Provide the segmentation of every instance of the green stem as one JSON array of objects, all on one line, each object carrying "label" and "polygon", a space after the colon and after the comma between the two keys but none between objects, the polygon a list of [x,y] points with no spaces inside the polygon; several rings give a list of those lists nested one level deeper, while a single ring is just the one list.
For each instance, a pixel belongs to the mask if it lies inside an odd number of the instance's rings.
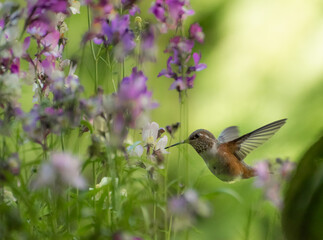
[{"label": "green stem", "polygon": [[63,152],[65,151],[64,142],[64,138],[63,131],[61,131],[60,138],[61,144],[61,148]]},{"label": "green stem", "polygon": [[[98,86],[98,64],[99,56],[101,51],[102,45],[101,45],[99,50],[97,54],[95,53],[93,41],[91,39],[90,44],[92,56],[95,64],[95,76],[94,89],[94,93],[97,94]],[[91,25],[90,14],[89,6],[87,7],[88,19],[88,29],[90,30]]]},{"label": "green stem", "polygon": [[152,190],[154,191],[153,197],[154,196],[153,212],[153,216],[154,232],[154,239],[157,240],[157,235],[158,237],[157,230],[157,200],[158,202],[157,198],[157,194],[156,191]]},{"label": "green stem", "polygon": [[[165,208],[164,223],[164,227],[165,239],[167,239],[168,223],[168,210],[167,206],[168,196],[168,169],[169,165],[168,160],[168,154],[165,160],[165,166],[164,183],[164,196]],[[171,145],[171,141],[170,139],[169,145]]]},{"label": "green stem", "polygon": [[167,234],[168,232],[167,240],[170,240],[171,238],[171,232],[172,228],[173,216],[171,216],[170,219],[169,224],[169,228]]}]

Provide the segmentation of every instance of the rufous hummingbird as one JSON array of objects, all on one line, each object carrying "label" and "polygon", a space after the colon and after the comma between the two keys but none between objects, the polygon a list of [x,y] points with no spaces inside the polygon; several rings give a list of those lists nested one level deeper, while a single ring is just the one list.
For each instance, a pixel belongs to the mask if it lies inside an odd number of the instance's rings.
[{"label": "rufous hummingbird", "polygon": [[218,178],[223,181],[231,182],[240,178],[249,178],[255,176],[255,169],[246,164],[243,160],[250,152],[261,145],[276,133],[285,123],[287,119],[282,119],[266,125],[251,132],[239,137],[239,132],[236,126],[229,127],[223,130],[217,140],[212,133],[204,129],[199,129],[195,131],[185,140],[167,147],[168,148],[185,143],[189,143],[204,160],[210,171]]}]

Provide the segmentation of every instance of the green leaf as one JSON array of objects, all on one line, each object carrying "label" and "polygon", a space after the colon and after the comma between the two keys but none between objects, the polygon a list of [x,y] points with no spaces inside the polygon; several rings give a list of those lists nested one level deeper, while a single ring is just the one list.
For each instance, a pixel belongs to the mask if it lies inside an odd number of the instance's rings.
[{"label": "green leaf", "polygon": [[282,222],[284,231],[287,239],[290,240],[312,239],[310,240],[322,239],[323,233],[323,160],[323,135],[316,143],[312,145],[300,160],[297,169],[288,186],[284,200],[285,206],[282,215]]},{"label": "green leaf", "polygon": [[203,195],[204,198],[209,199],[210,199],[220,194],[225,194],[231,197],[240,203],[244,202],[243,201],[240,195],[235,191],[231,189],[227,188],[220,188],[215,191],[205,195]]}]

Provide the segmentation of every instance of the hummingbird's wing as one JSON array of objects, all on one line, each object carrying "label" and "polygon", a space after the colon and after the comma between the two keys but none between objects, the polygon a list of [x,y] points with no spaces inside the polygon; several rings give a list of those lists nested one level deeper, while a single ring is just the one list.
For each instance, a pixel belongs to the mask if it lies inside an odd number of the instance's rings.
[{"label": "hummingbird's wing", "polygon": [[218,138],[219,142],[222,143],[230,142],[231,141],[238,138],[239,136],[239,132],[238,127],[234,126],[232,126],[223,130],[220,134]]},{"label": "hummingbird's wing", "polygon": [[234,140],[229,143],[231,146],[234,146],[234,154],[239,160],[243,160],[250,152],[261,145],[276,133],[285,123],[287,119],[283,119],[271,123],[251,132],[240,137]]}]

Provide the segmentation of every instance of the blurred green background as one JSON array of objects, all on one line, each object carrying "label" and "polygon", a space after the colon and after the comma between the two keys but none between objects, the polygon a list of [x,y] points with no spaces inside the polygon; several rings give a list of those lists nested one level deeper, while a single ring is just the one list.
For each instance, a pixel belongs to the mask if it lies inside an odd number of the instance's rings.
[{"label": "blurred green background", "polygon": [[[224,128],[234,125],[239,126],[242,135],[273,121],[283,118],[288,118],[286,125],[270,140],[246,158],[246,162],[252,165],[260,160],[267,159],[274,161],[275,157],[288,158],[296,162],[309,146],[316,141],[322,133],[323,113],[323,1],[319,0],[211,0],[191,0],[191,5],[196,13],[186,21],[186,28],[193,22],[199,22],[206,36],[204,45],[196,45],[195,50],[202,53],[202,62],[208,65],[207,69],[197,73],[194,89],[188,91],[189,111],[189,133],[201,127],[207,129],[217,136]],[[213,211],[212,217],[202,221],[188,232],[191,239],[256,239],[283,239],[278,210],[268,202],[263,200],[262,191],[253,187],[253,179],[230,184],[222,182],[213,176],[197,153],[189,146],[189,187],[196,188],[201,195],[215,192],[219,189],[234,190],[240,197],[240,201],[227,194],[216,194],[211,200]],[[145,63],[142,69],[148,77],[149,89],[153,91],[153,97],[161,106],[153,111],[151,119],[163,126],[180,121],[178,92],[168,90],[172,80],[163,77],[157,78],[159,71],[166,67],[167,56],[163,52],[172,34],[159,37],[159,49],[156,63]],[[88,44],[85,49],[80,47],[80,40],[88,27],[86,9],[81,7],[81,15],[75,15],[67,19],[68,31],[66,36],[68,40],[65,58],[79,58],[77,74],[85,88],[85,96],[93,95],[93,79],[94,65]],[[111,78],[118,77],[113,72],[118,70],[118,64],[112,71],[101,61],[99,67],[100,83],[107,92],[112,90]],[[141,17],[146,21],[155,21],[153,15],[147,13],[152,1],[140,1]],[[32,92],[30,86],[24,86],[23,108],[27,109],[31,107]],[[176,178],[176,162],[178,148],[173,148],[168,159],[171,163],[171,177]],[[135,64],[132,60],[125,62],[126,76]],[[177,234],[177,239],[183,239],[185,235]]]}]

